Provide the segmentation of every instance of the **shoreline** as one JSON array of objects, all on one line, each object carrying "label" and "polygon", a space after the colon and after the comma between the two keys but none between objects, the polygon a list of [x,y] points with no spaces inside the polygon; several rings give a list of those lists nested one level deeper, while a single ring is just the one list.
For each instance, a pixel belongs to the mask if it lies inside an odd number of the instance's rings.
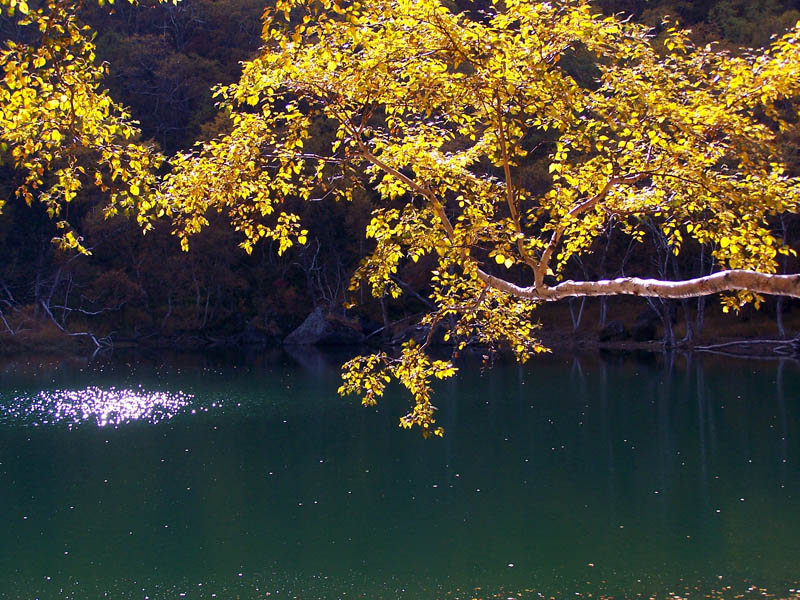
[{"label": "shoreline", "polygon": [[[615,298],[607,304],[603,320],[599,302],[590,302],[576,314],[569,302],[545,304],[538,309],[539,328],[533,334],[542,344],[555,353],[606,352],[622,353],[639,352],[710,352],[743,357],[800,357],[800,310],[787,310],[781,315],[784,337],[780,336],[779,320],[767,311],[745,307],[738,315],[722,313],[718,306],[708,306],[699,320],[696,310],[690,310],[688,320],[681,310],[673,314],[671,325],[674,343],[671,347],[665,345],[664,320],[647,306],[628,298]],[[45,320],[12,335],[8,331],[0,331],[0,356],[27,354],[86,355],[115,350],[186,352],[230,351],[257,352],[285,348],[305,348],[334,349],[338,348],[385,349],[397,348],[401,342],[419,333],[413,326],[396,324],[390,331],[389,339],[355,329],[352,321],[326,314],[324,319],[332,328],[333,335],[313,344],[287,344],[286,339],[297,330],[270,333],[249,329],[237,331],[216,331],[188,330],[170,334],[156,333],[135,336],[127,332],[107,335],[90,332],[80,333],[64,332]],[[449,351],[453,346],[439,339],[435,352]]]},{"label": "shoreline", "polygon": [[[228,339],[192,336],[160,337],[154,340],[133,341],[129,340],[96,346],[90,340],[65,336],[54,339],[48,336],[46,340],[0,335],[0,357],[12,357],[16,355],[62,355],[80,356],[118,352],[165,352],[183,354],[210,352],[231,352],[254,353],[282,350],[292,354],[291,349],[310,349],[314,351],[335,353],[348,350],[371,351],[378,349],[390,350],[399,347],[399,343],[299,344],[287,344],[277,338],[257,343],[243,343]],[[744,358],[792,358],[800,360],[800,335],[786,338],[756,336],[706,336],[691,343],[680,340],[668,348],[662,340],[600,340],[598,336],[583,332],[573,335],[563,332],[556,334],[547,331],[537,339],[553,354],[612,353],[617,354],[642,353],[691,353],[698,352],[720,354]],[[431,344],[431,349],[435,354],[449,353],[453,346],[449,344]],[[469,346],[462,352],[483,353],[486,349],[480,346]],[[498,358],[511,358],[510,354],[501,349],[497,353]]]}]

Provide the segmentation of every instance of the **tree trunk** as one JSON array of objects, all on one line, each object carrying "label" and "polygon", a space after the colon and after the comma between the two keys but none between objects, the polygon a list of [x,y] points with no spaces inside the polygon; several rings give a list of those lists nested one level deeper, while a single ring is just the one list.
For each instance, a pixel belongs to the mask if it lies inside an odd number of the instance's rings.
[{"label": "tree trunk", "polygon": [[776,311],[776,319],[777,323],[778,331],[780,338],[785,339],[786,335],[783,319],[783,304],[784,298],[780,296],[777,300]]},{"label": "tree trunk", "polygon": [[606,324],[607,317],[608,301],[608,297],[601,297],[600,302],[600,328],[604,328]]},{"label": "tree trunk", "polygon": [[675,337],[671,311],[671,305],[669,302],[662,300],[662,306],[664,330],[664,339],[663,341],[665,349],[670,350],[675,347]]},{"label": "tree trunk", "polygon": [[681,300],[681,305],[684,315],[685,325],[686,331],[685,336],[682,342],[690,346],[694,343],[694,322],[692,318],[688,299]]},{"label": "tree trunk", "polygon": [[704,320],[705,298],[701,296],[697,300],[696,317],[695,321],[696,327],[696,331],[698,335],[701,333],[704,325]]},{"label": "tree trunk", "polygon": [[577,330],[580,326],[584,309],[586,297],[583,298],[581,298],[580,307],[576,317],[574,309],[574,302],[575,298],[570,298],[569,303],[569,308],[573,326],[573,332]]}]

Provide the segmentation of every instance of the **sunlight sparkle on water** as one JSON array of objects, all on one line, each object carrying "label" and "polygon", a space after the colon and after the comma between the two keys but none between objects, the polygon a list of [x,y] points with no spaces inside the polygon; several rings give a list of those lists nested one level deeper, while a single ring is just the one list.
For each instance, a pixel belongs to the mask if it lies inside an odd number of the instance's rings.
[{"label": "sunlight sparkle on water", "polygon": [[53,424],[65,424],[70,427],[84,423],[94,424],[98,426],[117,426],[135,421],[144,421],[154,424],[168,420],[190,405],[194,396],[181,392],[170,392],[91,387],[78,390],[45,390],[31,396],[21,395],[5,400],[0,397],[0,421],[33,426]]}]

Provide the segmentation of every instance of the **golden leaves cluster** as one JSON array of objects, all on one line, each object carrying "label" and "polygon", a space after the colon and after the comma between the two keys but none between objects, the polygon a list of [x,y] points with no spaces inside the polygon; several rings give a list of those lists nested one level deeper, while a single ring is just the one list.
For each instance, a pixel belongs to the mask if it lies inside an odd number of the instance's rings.
[{"label": "golden leaves cluster", "polygon": [[393,358],[383,352],[354,358],[343,366],[343,383],[339,390],[340,395],[355,394],[361,396],[364,406],[374,406],[384,394],[388,383],[395,379],[411,394],[413,405],[410,411],[400,419],[400,426],[407,429],[418,426],[426,438],[431,435],[442,436],[444,432],[443,428],[435,426],[435,414],[436,408],[431,401],[431,380],[450,378],[456,373],[456,369],[450,361],[432,360],[428,357],[423,348],[413,340],[403,344],[399,357]]},{"label": "golden leaves cluster", "polygon": [[28,203],[42,202],[63,233],[55,240],[65,247],[85,251],[78,236],[63,217],[69,204],[74,201],[81,190],[91,187],[109,195],[106,214],[135,209],[154,187],[157,169],[164,160],[159,153],[138,141],[139,130],[127,111],[111,99],[100,86],[108,67],[97,62],[89,28],[79,24],[76,17],[77,3],[60,0],[48,0],[34,10],[22,0],[0,0],[0,11],[17,18],[17,26],[31,30],[30,36],[38,38],[36,43],[26,44],[7,41],[0,55],[2,78],[0,82],[0,148],[22,175],[22,181],[15,192]]}]

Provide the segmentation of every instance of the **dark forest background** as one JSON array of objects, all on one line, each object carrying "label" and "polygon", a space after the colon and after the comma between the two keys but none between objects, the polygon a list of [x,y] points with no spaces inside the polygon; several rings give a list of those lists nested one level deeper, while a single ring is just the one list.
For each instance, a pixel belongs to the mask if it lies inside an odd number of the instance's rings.
[{"label": "dark forest background", "polygon": [[[249,257],[237,246],[241,238],[220,219],[193,240],[190,253],[183,253],[165,223],[143,237],[133,218],[102,218],[103,198],[86,195],[70,204],[68,219],[84,237],[92,256],[63,253],[50,241],[57,232],[41,206],[27,206],[12,195],[17,175],[0,154],[0,197],[7,199],[0,222],[0,351],[59,346],[67,340],[93,340],[100,345],[142,343],[193,348],[210,344],[273,344],[291,331],[316,307],[348,328],[384,341],[403,330],[425,304],[425,265],[412,265],[397,275],[409,293],[401,302],[369,298],[368,292],[355,292],[361,308],[346,311],[348,278],[368,244],[362,232],[370,216],[370,198],[366,195],[350,203],[312,203],[293,207],[303,216],[309,242],[280,256],[264,242]],[[182,0],[176,7],[142,0],[137,7],[118,1],[113,10],[89,2],[81,17],[97,31],[98,57],[111,65],[106,83],[113,97],[128,106],[141,125],[142,136],[170,154],[224,133],[227,123],[216,111],[210,88],[237,80],[241,62],[258,52],[264,0]],[[658,28],[666,14],[690,29],[698,42],[718,41],[722,48],[759,47],[800,20],[800,0],[601,0],[595,3],[604,13],[622,13]],[[709,312],[720,312],[713,299],[666,303],[622,299],[608,300],[571,301],[551,309],[551,334],[647,339],[700,339]],[[674,258],[658,233],[643,246],[610,231],[590,256],[571,265],[576,277],[605,277],[626,274],[645,274],[668,278],[688,277],[712,271],[711,256],[697,248]],[[791,335],[791,302],[771,299],[761,311],[774,323],[764,335]],[[793,169],[800,165],[800,128],[786,134],[785,149]],[[545,161],[532,160],[525,168],[525,179],[545,186],[548,180]],[[790,243],[800,239],[800,223],[791,216],[774,224]],[[589,59],[575,54],[570,67],[580,80],[592,81],[592,65]],[[14,40],[19,34],[11,20],[0,20],[0,37]],[[738,324],[752,317],[749,308],[740,316],[728,316],[726,331],[736,334]],[[475,10],[482,2],[456,1],[458,9]],[[798,266],[787,261],[782,268],[795,271]]]}]

